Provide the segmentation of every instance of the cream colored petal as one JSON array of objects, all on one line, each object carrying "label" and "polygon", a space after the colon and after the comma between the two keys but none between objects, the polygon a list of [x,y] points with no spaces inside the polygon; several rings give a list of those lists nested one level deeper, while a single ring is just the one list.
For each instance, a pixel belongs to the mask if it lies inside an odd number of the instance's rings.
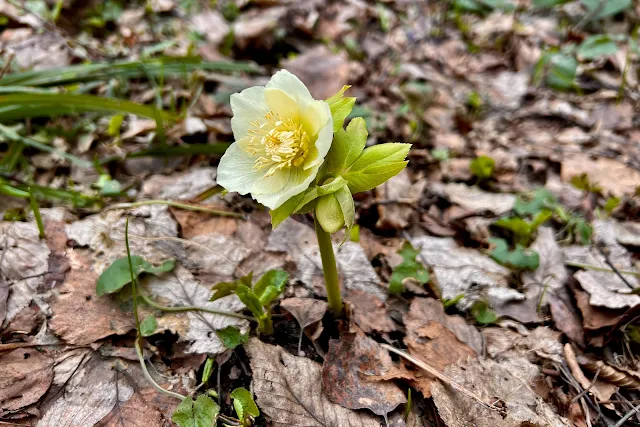
[{"label": "cream colored petal", "polygon": [[299,114],[299,108],[297,102],[290,96],[281,89],[273,88],[265,88],[265,97],[268,108],[273,111],[279,114],[281,118],[298,120]]},{"label": "cream colored petal", "polygon": [[257,121],[261,123],[265,122],[265,114],[268,114],[269,109],[266,103],[264,87],[255,86],[244,90],[236,94],[232,94],[230,100],[233,116],[231,120],[231,124],[235,140],[239,140],[247,136],[248,130],[252,127],[251,122]]},{"label": "cream colored petal", "polygon": [[[289,167],[277,170],[272,176],[264,176],[254,182],[252,186],[251,193],[255,196],[263,194],[270,194],[280,192],[289,183],[291,170]],[[268,167],[261,170],[263,176],[268,171]]]},{"label": "cream colored petal", "polygon": [[325,124],[327,120],[332,120],[330,109],[325,101],[314,101],[301,108],[300,115],[300,121],[303,126],[310,136],[316,136]]},{"label": "cream colored petal", "polygon": [[252,169],[255,163],[255,159],[243,151],[237,143],[233,143],[226,151],[220,160],[217,170],[217,183],[230,192],[237,192],[242,195],[249,193],[254,182],[261,179],[265,172]]},{"label": "cream colored petal", "polygon": [[317,149],[317,153],[315,156],[309,155],[305,161],[303,168],[306,170],[317,166],[318,168],[322,163],[330,148],[333,141],[333,121],[328,104],[320,101],[321,106],[318,110],[320,117],[324,117],[324,122],[319,131],[315,143],[315,148]]},{"label": "cream colored petal", "polygon": [[314,179],[318,171],[319,167],[314,168],[316,169],[308,170],[304,170],[300,168],[291,169],[289,181],[282,191],[271,194],[266,194],[254,195],[254,198],[259,202],[271,209],[276,209],[292,197],[306,190]]},{"label": "cream colored petal", "polygon": [[298,77],[286,70],[281,70],[274,74],[266,86],[266,88],[275,88],[280,89],[294,98],[299,105],[305,105],[313,101],[313,98],[307,88]]}]

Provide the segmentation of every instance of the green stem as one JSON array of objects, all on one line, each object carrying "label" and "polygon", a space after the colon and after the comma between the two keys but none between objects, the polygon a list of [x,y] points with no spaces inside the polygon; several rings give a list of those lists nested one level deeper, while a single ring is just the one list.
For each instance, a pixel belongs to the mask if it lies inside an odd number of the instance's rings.
[{"label": "green stem", "polygon": [[158,384],[155,381],[148,371],[142,350],[140,346],[140,341],[136,339],[135,346],[136,352],[144,375],[147,380],[159,391],[170,396],[182,400],[186,397],[180,394],[170,391],[163,388]]},{"label": "green stem", "polygon": [[39,232],[39,238],[41,239],[46,238],[43,220],[41,215],[38,203],[33,193],[29,187],[29,200]]},{"label": "green stem", "polygon": [[132,294],[133,308],[134,314],[134,318],[136,329],[137,334],[136,345],[141,338],[140,331],[140,322],[138,313],[137,290],[136,276],[134,275],[134,271],[132,263],[128,234],[129,222],[129,217],[127,216],[125,224],[125,243],[127,255],[131,278]]},{"label": "green stem", "polygon": [[115,204],[104,209],[103,211],[119,209],[131,209],[148,205],[165,205],[186,210],[209,213],[214,215],[239,218],[244,218],[244,215],[239,213],[209,208],[201,206],[193,205],[167,200],[145,200],[140,202]]},{"label": "green stem", "polygon": [[[569,266],[590,270],[612,273],[617,273],[611,269],[606,268],[593,265],[579,263],[573,262],[568,262],[568,261],[564,263]],[[617,270],[622,274],[633,275],[640,278],[640,272],[633,271]]]},{"label": "green stem", "polygon": [[342,315],[342,304],[340,284],[334,252],[330,233],[326,232],[315,217],[315,228],[319,247],[322,261],[325,283],[329,306],[336,316]]},{"label": "green stem", "polygon": [[167,312],[177,312],[196,311],[200,311],[220,315],[224,315],[234,317],[251,321],[257,321],[257,319],[253,317],[234,312],[212,309],[204,307],[192,306],[172,306],[174,307],[160,305],[147,296],[141,294],[139,296],[146,304],[155,309]]}]

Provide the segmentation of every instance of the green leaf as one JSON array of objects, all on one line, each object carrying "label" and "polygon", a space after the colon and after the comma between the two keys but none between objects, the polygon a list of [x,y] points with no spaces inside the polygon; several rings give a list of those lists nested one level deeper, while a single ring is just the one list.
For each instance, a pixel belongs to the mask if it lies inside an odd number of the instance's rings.
[{"label": "green leaf", "polygon": [[604,205],[604,208],[607,213],[610,214],[620,205],[621,201],[621,199],[617,197],[613,196],[609,198],[608,198]]},{"label": "green leaf", "polygon": [[344,216],[342,212],[340,204],[334,194],[326,195],[318,199],[315,211],[315,215],[322,228],[328,233],[334,233],[341,229],[345,224]]},{"label": "green leaf", "polygon": [[549,8],[562,4],[569,2],[571,0],[533,0],[532,5],[537,8]]},{"label": "green leaf", "polygon": [[415,279],[418,283],[423,284],[427,283],[429,279],[429,273],[422,264],[416,261],[420,251],[416,249],[406,240],[402,248],[397,252],[403,259],[402,263],[393,268],[389,284],[389,290],[393,293],[402,293],[404,289],[403,281],[408,278]]},{"label": "green leaf", "polygon": [[524,246],[528,246],[531,240],[533,231],[532,231],[530,223],[519,217],[505,217],[507,218],[502,218],[495,222],[496,226],[509,230],[513,235],[515,242]]},{"label": "green leaf", "polygon": [[339,175],[352,164],[353,164],[365,148],[368,133],[365,120],[361,116],[351,120],[346,129],[339,129],[336,133],[330,150],[325,160],[325,165],[326,173]]},{"label": "green leaf", "polygon": [[545,83],[552,88],[564,90],[570,89],[574,87],[578,64],[577,60],[572,56],[559,53],[550,53],[545,62],[547,63],[548,67]]},{"label": "green leaf", "polygon": [[516,245],[515,250],[509,250],[507,242],[503,239],[499,238],[490,238],[489,242],[496,247],[490,252],[491,259],[492,258],[499,263],[515,270],[536,270],[539,265],[539,254],[533,250],[527,249],[520,245]]},{"label": "green leaf", "polygon": [[535,232],[539,226],[543,224],[547,221],[553,216],[553,212],[552,211],[547,209],[544,209],[538,213],[532,220],[530,224],[530,226],[531,232]]},{"label": "green leaf", "polygon": [[334,133],[343,128],[344,121],[351,112],[355,104],[356,98],[354,97],[344,97],[344,92],[351,87],[346,85],[336,94],[325,101],[329,104],[333,120]]},{"label": "green leaf", "polygon": [[539,188],[534,192],[532,197],[528,198],[521,195],[517,198],[513,208],[514,212],[521,216],[530,215],[534,215],[540,212],[541,210],[551,208],[556,204],[556,200],[552,193],[545,188]]},{"label": "green leaf", "polygon": [[102,174],[97,181],[94,186],[100,190],[100,194],[107,197],[112,196],[117,196],[121,193],[122,189],[120,182],[111,178],[111,176],[107,174]]},{"label": "green leaf", "polygon": [[154,334],[158,326],[157,321],[154,315],[148,315],[140,324],[140,334],[144,337],[150,336]]},{"label": "green leaf", "polygon": [[405,168],[408,162],[405,159],[412,144],[398,143],[385,143],[366,148],[343,176],[348,182],[349,188],[353,194],[370,190],[385,182],[392,177],[396,175]]},{"label": "green leaf", "polygon": [[583,174],[573,176],[570,180],[570,182],[575,188],[591,193],[598,194],[602,193],[603,189],[595,183],[591,182],[591,181],[587,173],[581,173]]},{"label": "green leaf", "polygon": [[216,330],[216,333],[227,349],[234,349],[239,346],[247,343],[248,339],[248,334],[243,334],[236,328],[232,326],[229,326],[225,328],[220,330]]},{"label": "green leaf", "polygon": [[[98,296],[117,292],[127,284],[131,282],[131,274],[127,257],[122,257],[113,262],[100,276],[97,281],[96,292]],[[143,272],[157,274],[171,271],[175,266],[175,261],[171,259],[163,262],[160,266],[155,267],[150,263],[139,256],[131,256],[131,260],[133,268],[134,277],[138,277]]]},{"label": "green leaf", "polygon": [[601,35],[593,35],[586,38],[580,45],[577,50],[577,54],[584,59],[593,59],[614,54],[618,51],[618,47],[615,42],[607,35],[599,34]]},{"label": "green leaf", "polygon": [[258,297],[253,290],[246,286],[246,285],[237,285],[236,292],[239,298],[252,313],[255,317],[260,318],[266,314],[264,309]]},{"label": "green leaf", "polygon": [[113,137],[120,136],[120,131],[122,124],[124,120],[124,115],[122,114],[116,114],[110,119],[109,124],[107,131],[108,135],[113,136]]},{"label": "green leaf", "polygon": [[260,412],[250,392],[244,388],[240,387],[233,390],[230,396],[233,400],[233,405],[238,417],[241,421],[245,421],[251,417],[255,418],[259,416]]},{"label": "green leaf", "polygon": [[260,302],[263,306],[268,306],[284,291],[289,275],[286,271],[275,269],[274,270],[270,270],[263,274],[261,278],[256,283],[253,288],[255,295],[259,298]]},{"label": "green leaf", "polygon": [[205,395],[199,395],[195,401],[189,396],[184,399],[178,406],[172,416],[172,421],[180,427],[213,427],[220,409],[220,408],[214,400]]},{"label": "green leaf", "polygon": [[334,193],[334,195],[338,202],[344,219],[344,224],[347,230],[349,233],[355,222],[355,204],[352,195],[347,186],[346,186],[341,188],[341,189]]},{"label": "green leaf", "polygon": [[587,245],[590,244],[593,231],[593,227],[585,220],[579,217],[575,219],[575,226],[576,236],[579,244]]},{"label": "green leaf", "polygon": [[[207,383],[213,371],[214,359],[211,358],[207,358],[203,371],[202,379],[201,383]],[[219,332],[221,331],[216,331]]]},{"label": "green leaf", "polygon": [[232,294],[236,291],[238,284],[237,280],[233,282],[220,282],[212,286],[212,290],[215,291],[209,301],[214,301]]},{"label": "green leaf", "polygon": [[482,301],[476,301],[472,306],[470,310],[472,315],[478,323],[485,325],[489,324],[494,323],[499,319],[495,312],[491,310],[486,302]]},{"label": "green leaf", "polygon": [[[614,15],[630,7],[632,3],[632,0],[605,0],[604,5],[600,11],[594,15],[592,19],[600,19]],[[601,0],[581,0],[590,12],[600,8]]]},{"label": "green leaf", "polygon": [[470,162],[470,169],[472,174],[481,180],[485,180],[491,178],[493,175],[495,167],[495,161],[491,157],[485,156],[478,156]]}]

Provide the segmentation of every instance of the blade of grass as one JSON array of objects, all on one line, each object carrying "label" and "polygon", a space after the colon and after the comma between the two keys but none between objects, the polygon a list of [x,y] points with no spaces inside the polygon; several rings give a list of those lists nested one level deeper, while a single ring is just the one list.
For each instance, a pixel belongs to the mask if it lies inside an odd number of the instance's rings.
[{"label": "blade of grass", "polygon": [[16,167],[22,155],[24,148],[24,144],[20,142],[11,142],[8,149],[0,161],[0,171],[7,173],[12,172]]},{"label": "blade of grass", "polygon": [[39,238],[41,239],[46,238],[44,226],[38,203],[33,193],[29,190],[29,199],[30,205],[34,215],[39,232]]},{"label": "blade of grass", "polygon": [[22,136],[12,129],[0,124],[0,135],[14,142],[54,154],[66,159],[82,168],[89,169],[93,166],[91,162],[82,159],[78,157],[40,142],[34,139]]},{"label": "blade of grass", "polygon": [[76,207],[88,207],[98,203],[100,199],[83,194],[75,191],[50,188],[45,186],[21,184],[10,185],[5,179],[0,178],[0,193],[15,197],[28,198],[31,191],[37,198],[52,201],[57,201],[70,202]]}]

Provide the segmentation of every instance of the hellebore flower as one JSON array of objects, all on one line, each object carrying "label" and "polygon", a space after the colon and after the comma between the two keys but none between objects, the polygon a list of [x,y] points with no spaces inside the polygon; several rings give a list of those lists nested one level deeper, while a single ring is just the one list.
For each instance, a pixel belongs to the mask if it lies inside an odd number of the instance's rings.
[{"label": "hellebore flower", "polygon": [[231,123],[235,141],[219,161],[217,182],[228,191],[235,191],[242,195],[250,194],[256,200],[271,209],[276,209],[292,197],[306,190],[314,180],[331,146],[333,138],[333,121],[329,106],[326,102],[313,99],[308,89],[296,76],[283,69],[274,75],[265,87],[251,87],[231,96],[231,106],[233,113]]}]

